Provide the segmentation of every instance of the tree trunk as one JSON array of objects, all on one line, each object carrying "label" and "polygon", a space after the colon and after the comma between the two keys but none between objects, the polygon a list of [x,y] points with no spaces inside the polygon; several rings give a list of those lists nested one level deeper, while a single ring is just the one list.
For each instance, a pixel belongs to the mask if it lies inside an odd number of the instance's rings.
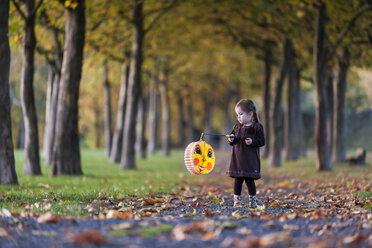
[{"label": "tree trunk", "polygon": [[143,1],[135,0],[135,5],[133,11],[133,37],[131,55],[130,71],[128,85],[128,100],[126,108],[126,112],[124,130],[123,136],[125,137],[123,140],[123,147],[120,166],[121,169],[136,169],[135,158],[135,151],[134,147],[135,139],[135,130],[138,100],[141,93],[141,79],[143,44],[144,31],[143,26]]},{"label": "tree trunk", "polygon": [[285,157],[286,161],[290,161],[298,159],[298,154],[296,148],[295,143],[297,132],[295,106],[296,93],[295,88],[295,84],[297,69],[295,59],[295,52],[294,47],[292,42],[289,42],[288,73],[287,95],[287,99],[285,112],[284,125],[284,143]]},{"label": "tree trunk", "polygon": [[168,70],[167,68],[163,70],[163,78],[160,82],[160,91],[162,107],[162,147],[163,155],[168,156],[169,156],[170,152],[169,147],[170,125],[170,113],[169,106],[168,89],[168,85],[167,87],[168,81]]},{"label": "tree trunk", "polygon": [[333,162],[343,162],[346,158],[346,152],[344,144],[344,111],[345,99],[347,84],[347,73],[349,66],[350,54],[348,48],[344,46],[342,53],[342,55],[338,62],[339,66],[339,70],[335,87],[335,101],[334,108],[335,106],[334,115],[334,129],[333,127],[334,134],[333,139],[334,137],[333,156]]},{"label": "tree trunk", "polygon": [[[215,100],[215,95],[214,91],[212,91],[208,93],[208,97],[203,99],[204,101],[205,106],[204,109],[205,119],[204,124],[205,122],[205,129],[201,131],[207,133],[212,133],[213,131],[212,123],[213,119],[214,106]],[[211,136],[207,135],[203,137],[204,140],[213,146],[212,141],[213,136]],[[211,90],[215,88],[215,84],[213,82],[210,86]]]},{"label": "tree trunk", "polygon": [[57,113],[58,103],[58,99],[60,84],[60,75],[61,74],[57,73],[54,78],[52,93],[52,98],[50,104],[50,113],[49,115],[47,124],[45,128],[44,135],[44,150],[45,148],[44,157],[45,161],[44,164],[46,165],[50,165],[52,161],[52,156],[53,148],[55,137],[55,132]]},{"label": "tree trunk", "polygon": [[306,148],[303,135],[303,120],[301,107],[302,91],[301,93],[300,80],[301,70],[296,68],[294,84],[294,89],[295,101],[294,105],[295,107],[295,126],[297,127],[295,130],[296,134],[295,135],[295,146],[297,154],[297,157],[294,158],[297,159],[302,155],[302,156],[306,156]]},{"label": "tree trunk", "polygon": [[65,10],[66,21],[65,36],[65,42],[60,88],[58,100],[57,123],[56,121],[55,139],[53,151],[52,166],[52,175],[73,174],[82,174],[80,156],[79,140],[78,121],[78,107],[79,89],[82,70],[83,54],[85,35],[85,0],[76,0],[77,5],[74,9],[67,7]]},{"label": "tree trunk", "polygon": [[[226,98],[225,104],[223,107],[223,114],[224,112],[223,119],[223,129],[221,133],[225,134],[229,134],[230,131],[232,127],[230,115],[231,115],[231,98],[232,92],[228,92],[229,94]],[[231,147],[227,141],[226,138],[221,138],[220,141],[220,146],[219,146],[221,150],[227,150]]]},{"label": "tree trunk", "polygon": [[39,151],[39,142],[36,111],[34,96],[33,78],[34,76],[34,53],[36,44],[35,31],[35,16],[34,9],[35,7],[34,0],[27,0],[25,3],[25,21],[23,29],[24,33],[23,40],[22,66],[21,85],[20,90],[21,94],[22,112],[23,110],[25,129],[25,155],[24,174],[31,175],[41,175]]},{"label": "tree trunk", "polygon": [[48,138],[45,131],[48,127],[50,119],[51,111],[52,104],[53,88],[53,84],[55,76],[55,72],[53,66],[50,64],[48,64],[48,77],[47,84],[46,101],[45,120],[43,144],[43,150],[42,154],[45,159],[46,156],[47,148],[46,146]]},{"label": "tree trunk", "polygon": [[143,94],[140,95],[138,106],[137,124],[136,129],[136,151],[139,155],[140,158],[145,159],[146,157],[146,152],[145,129],[146,117],[145,113],[148,112],[145,110],[146,102],[143,96]]},{"label": "tree trunk", "polygon": [[8,29],[9,7],[9,0],[4,0],[0,2],[0,76],[0,149],[0,184],[18,184],[18,181],[15,169],[14,153],[13,146],[11,124],[10,106],[9,85],[10,56],[9,38]]},{"label": "tree trunk", "polygon": [[334,101],[333,82],[335,81],[334,79],[334,75],[335,74],[330,71],[328,74],[326,81],[326,85],[327,103],[327,133],[328,135],[327,139],[329,143],[329,148],[331,158],[332,157],[333,137],[333,119]]},{"label": "tree trunk", "polygon": [[112,120],[111,115],[112,117],[111,104],[110,83],[108,79],[108,67],[107,63],[105,63],[104,68],[104,118],[105,138],[105,154],[106,156],[110,156],[111,147],[112,141],[112,133],[111,128],[112,124]]},{"label": "tree trunk", "polygon": [[282,115],[281,104],[282,90],[284,82],[288,67],[288,59],[290,47],[290,40],[287,36],[284,41],[282,50],[280,66],[279,67],[279,75],[275,82],[274,97],[273,102],[271,106],[270,113],[270,133],[271,133],[268,163],[271,166],[280,166],[281,164],[282,137],[283,133],[282,122]]},{"label": "tree trunk", "polygon": [[177,101],[178,111],[177,110],[178,114],[178,145],[179,147],[183,147],[188,144],[186,144],[186,128],[187,124],[185,110],[185,105],[184,107],[185,102],[182,95],[180,91],[177,95],[178,97]]},{"label": "tree trunk", "polygon": [[95,132],[95,147],[96,149],[101,148],[101,110],[99,106],[97,105],[96,104],[93,108],[94,116],[94,122],[93,124]]},{"label": "tree trunk", "polygon": [[270,137],[271,139],[270,127],[269,122],[270,124],[270,106],[271,100],[270,91],[271,69],[271,52],[273,52],[269,49],[266,49],[265,52],[264,62],[263,75],[264,81],[263,79],[262,96],[263,108],[261,121],[262,120],[265,132],[266,145],[262,148],[263,150],[262,157],[267,158],[269,154],[270,146]]},{"label": "tree trunk", "polygon": [[192,104],[190,96],[190,94],[189,92],[185,99],[189,99],[186,102],[186,113],[188,113],[187,123],[186,138],[187,143],[189,143],[195,140],[194,137],[194,128],[193,111]]},{"label": "tree trunk", "polygon": [[51,29],[53,37],[54,42],[53,51],[53,60],[49,65],[53,71],[54,75],[53,81],[50,88],[48,87],[48,95],[51,89],[50,96],[50,100],[47,100],[46,113],[46,117],[44,131],[44,140],[43,147],[44,165],[50,165],[52,158],[53,147],[55,136],[56,119],[58,102],[59,87],[61,75],[61,70],[63,58],[63,52],[61,44],[58,38],[58,29],[54,27]]},{"label": "tree trunk", "polygon": [[147,151],[151,154],[155,153],[157,146],[158,133],[159,119],[158,111],[159,107],[158,80],[159,82],[159,67],[158,62],[159,61],[155,60],[155,66],[154,71],[152,77],[149,95],[149,99],[148,126],[148,144]]},{"label": "tree trunk", "polygon": [[19,130],[18,134],[17,143],[17,149],[24,149],[25,145],[25,134],[24,119],[22,109],[20,114],[21,114]]},{"label": "tree trunk", "polygon": [[112,162],[119,163],[120,161],[122,149],[123,137],[123,132],[125,119],[125,115],[127,99],[128,82],[129,72],[129,63],[127,63],[122,65],[121,82],[120,92],[119,96],[117,113],[116,118],[116,125],[111,148],[110,159]]},{"label": "tree trunk", "polygon": [[325,28],[326,18],[326,5],[322,2],[320,6],[318,7],[316,17],[315,35],[314,44],[314,66],[315,72],[314,79],[316,98],[316,109],[315,132],[315,142],[317,158],[316,163],[316,167],[317,171],[331,170],[332,166],[330,156],[329,146],[327,138],[327,98],[325,85],[326,77],[326,50],[325,46],[326,32]]}]

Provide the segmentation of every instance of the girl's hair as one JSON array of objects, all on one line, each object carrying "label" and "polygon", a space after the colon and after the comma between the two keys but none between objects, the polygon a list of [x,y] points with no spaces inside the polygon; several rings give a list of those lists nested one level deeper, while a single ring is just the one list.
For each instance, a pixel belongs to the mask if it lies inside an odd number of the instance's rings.
[{"label": "girl's hair", "polygon": [[249,99],[242,99],[236,104],[235,109],[235,110],[239,107],[240,109],[246,113],[253,112],[253,122],[259,123],[259,121],[256,110],[256,107],[253,101]]}]

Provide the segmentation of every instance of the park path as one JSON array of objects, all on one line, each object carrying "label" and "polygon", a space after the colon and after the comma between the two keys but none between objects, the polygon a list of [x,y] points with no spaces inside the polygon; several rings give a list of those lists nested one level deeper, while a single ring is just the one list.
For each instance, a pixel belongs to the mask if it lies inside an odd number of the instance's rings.
[{"label": "park path", "polygon": [[[232,180],[224,175],[229,161],[229,152],[217,152],[218,161],[213,172],[198,183],[181,180],[174,193],[165,195],[149,195],[143,199],[132,195],[124,197],[119,205],[107,199],[96,200],[85,207],[91,213],[93,218],[83,219],[55,219],[46,217],[46,221],[41,221],[35,218],[23,218],[3,217],[0,221],[0,235],[1,247],[79,247],[83,244],[87,247],[194,247],[364,247],[372,247],[372,211],[361,207],[370,204],[370,200],[362,201],[354,197],[354,192],[368,184],[368,178],[362,178],[358,181],[330,183],[319,180],[312,182],[300,182],[292,178],[282,178],[275,175],[263,174],[263,178],[257,181],[258,198],[263,208],[252,210],[245,206],[240,208],[232,208]],[[242,194],[248,196],[246,187]],[[247,196],[242,200],[247,204]]]}]

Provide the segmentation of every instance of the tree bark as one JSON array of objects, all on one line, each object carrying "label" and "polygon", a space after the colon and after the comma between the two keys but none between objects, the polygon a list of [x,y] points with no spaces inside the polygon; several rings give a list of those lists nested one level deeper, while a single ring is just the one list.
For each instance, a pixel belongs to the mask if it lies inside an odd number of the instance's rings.
[{"label": "tree bark", "polygon": [[101,110],[99,106],[97,105],[96,104],[93,108],[94,116],[94,122],[93,124],[95,132],[95,148],[97,149],[101,147],[101,119]]},{"label": "tree bark", "polygon": [[192,101],[191,103],[190,93],[188,93],[185,99],[189,99],[186,102],[186,112],[189,115],[187,119],[186,138],[187,143],[189,143],[195,140],[194,133],[194,125],[193,112]]},{"label": "tree bark", "polygon": [[22,109],[24,117],[25,131],[25,155],[24,174],[31,175],[41,175],[39,151],[39,142],[36,109],[35,105],[33,79],[34,77],[34,54],[36,45],[35,28],[35,23],[36,11],[34,10],[35,6],[34,0],[27,0],[25,3],[25,21],[23,29],[24,33],[22,44],[23,42],[22,64],[21,87],[20,86]]},{"label": "tree bark", "polygon": [[316,98],[316,109],[315,132],[315,142],[317,158],[316,163],[316,167],[317,171],[332,170],[332,165],[331,163],[327,132],[327,98],[325,86],[326,76],[326,50],[325,46],[326,32],[325,28],[326,18],[326,6],[323,1],[317,9],[316,20],[314,46],[314,66],[315,72],[314,79]]},{"label": "tree bark", "polygon": [[57,113],[58,103],[58,99],[60,83],[60,75],[61,74],[57,73],[54,78],[52,90],[52,95],[49,109],[50,113],[47,122],[44,133],[44,160],[45,160],[44,164],[46,165],[50,165],[52,161],[53,146],[55,138],[55,132]]},{"label": "tree bark", "polygon": [[51,87],[48,86],[48,93],[51,88],[51,95],[50,100],[47,101],[46,112],[47,116],[46,116],[44,132],[44,139],[43,148],[44,164],[49,165],[51,164],[55,135],[56,121],[59,91],[61,75],[61,71],[63,59],[63,50],[60,42],[58,38],[58,29],[54,27],[51,28],[54,43],[53,50],[53,59],[49,63],[49,65],[53,71],[54,75],[53,81]]},{"label": "tree bark", "polygon": [[159,112],[159,96],[158,91],[159,71],[159,67],[158,62],[155,58],[155,66],[151,81],[149,96],[149,101],[148,124],[148,144],[147,151],[151,154],[155,153],[157,148],[158,133],[159,119],[158,110]]},{"label": "tree bark", "polygon": [[144,110],[146,109],[146,102],[144,98],[143,94],[140,95],[138,106],[137,124],[136,131],[136,151],[139,155],[140,158],[145,159],[146,157],[146,150],[145,131],[146,115],[144,114],[148,111]]},{"label": "tree bark", "polygon": [[144,31],[143,26],[143,1],[135,0],[135,5],[133,11],[133,37],[131,54],[130,71],[128,85],[128,100],[126,108],[126,115],[125,120],[124,131],[123,136],[125,137],[123,140],[123,147],[120,165],[121,169],[136,169],[134,144],[135,142],[135,132],[136,118],[138,103],[138,99],[141,93],[141,79],[143,44]]},{"label": "tree bark", "polygon": [[85,35],[85,0],[76,0],[77,5],[74,9],[67,7],[65,10],[66,21],[65,36],[65,42],[60,88],[58,100],[58,106],[54,148],[53,148],[52,171],[52,175],[73,174],[82,174],[80,156],[79,140],[78,121],[78,107],[79,89],[82,70],[83,54]]},{"label": "tree bark", "polygon": [[295,143],[296,138],[297,139],[296,135],[298,134],[297,130],[298,126],[297,127],[296,123],[295,102],[296,96],[295,86],[296,82],[295,83],[297,70],[295,59],[295,52],[294,47],[292,42],[289,42],[288,73],[287,95],[287,99],[285,112],[284,125],[284,143],[285,157],[286,161],[292,161],[297,159],[298,155]]},{"label": "tree bark", "polygon": [[25,134],[24,119],[22,109],[20,115],[21,115],[20,122],[19,130],[18,132],[17,145],[17,149],[24,149],[25,145]]},{"label": "tree bark", "polygon": [[14,153],[13,146],[11,124],[10,106],[9,85],[10,56],[9,38],[8,29],[9,7],[9,0],[0,1],[0,75],[0,149],[0,184],[18,184],[18,181],[15,169]]},{"label": "tree bark", "polygon": [[44,124],[45,122],[44,128],[43,149],[43,150],[42,154],[45,159],[46,155],[47,149],[46,145],[48,141],[48,138],[46,134],[46,130],[48,127],[50,119],[52,103],[53,89],[53,84],[55,76],[55,72],[53,66],[50,64],[48,64],[48,78],[47,82],[46,101],[45,119]]},{"label": "tree bark", "polygon": [[301,95],[302,95],[300,82],[301,70],[296,68],[294,85],[295,103],[295,126],[297,127],[295,130],[296,134],[295,137],[295,146],[297,153],[297,157],[294,158],[297,159],[302,155],[302,156],[306,156],[306,148],[303,135],[303,124],[304,126],[301,107],[301,99],[302,99]]},{"label": "tree bark", "polygon": [[187,124],[185,110],[185,102],[182,95],[181,96],[181,92],[178,92],[177,96],[178,116],[178,147],[183,147],[188,144],[186,144],[186,128]]},{"label": "tree bark", "polygon": [[338,60],[339,68],[337,79],[335,86],[335,101],[334,108],[335,106],[334,115],[334,129],[333,127],[334,134],[333,139],[334,137],[333,156],[333,162],[340,162],[345,161],[346,157],[346,152],[344,142],[344,111],[345,99],[347,84],[347,74],[349,66],[350,54],[348,48],[344,47],[342,51],[342,57]]},{"label": "tree bark", "polygon": [[269,152],[268,164],[271,166],[281,166],[281,161],[282,139],[283,134],[282,121],[282,115],[281,104],[282,90],[284,82],[288,67],[288,59],[290,47],[289,48],[291,40],[287,37],[285,37],[282,50],[280,66],[279,67],[279,75],[275,82],[274,97],[273,102],[271,106],[270,113],[270,129],[271,136]]},{"label": "tree bark", "polygon": [[110,156],[111,147],[112,141],[112,128],[111,130],[112,122],[111,100],[110,87],[110,83],[108,79],[108,67],[107,63],[105,63],[104,68],[104,118],[105,138],[105,154],[106,156]]},{"label": "tree bark", "polygon": [[168,70],[166,67],[163,71],[163,77],[161,81],[160,82],[160,90],[162,109],[162,149],[163,155],[168,156],[170,155],[169,145],[170,129],[170,112],[169,105],[168,88],[167,83],[168,85]]},{"label": "tree bark", "polygon": [[329,146],[330,156],[332,156],[333,142],[333,123],[334,99],[333,84],[335,80],[334,74],[330,71],[329,71],[327,76],[326,83],[327,105],[327,135],[328,135],[327,139],[329,143]]},{"label": "tree bark", "polygon": [[262,148],[263,150],[262,157],[267,158],[269,154],[270,149],[270,145],[271,133],[269,122],[270,124],[270,108],[271,100],[270,91],[271,69],[271,50],[266,48],[265,53],[264,61],[263,74],[263,78],[264,78],[263,82],[262,93],[263,111],[262,120],[265,132],[266,145]]},{"label": "tree bark", "polygon": [[112,162],[119,163],[120,161],[122,149],[123,137],[123,132],[125,119],[125,115],[127,100],[128,83],[129,71],[129,63],[127,63],[122,65],[121,80],[121,84],[118,103],[118,107],[116,117],[116,121],[115,130],[112,143],[110,155],[110,159]]}]

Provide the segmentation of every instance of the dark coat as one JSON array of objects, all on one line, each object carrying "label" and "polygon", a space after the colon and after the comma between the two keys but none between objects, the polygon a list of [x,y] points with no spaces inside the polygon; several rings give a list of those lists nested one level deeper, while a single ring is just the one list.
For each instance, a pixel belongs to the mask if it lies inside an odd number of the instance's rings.
[{"label": "dark coat", "polygon": [[[235,135],[236,137],[233,142],[228,143],[233,146],[233,148],[230,165],[229,169],[226,174],[231,177],[246,177],[254,179],[258,179],[261,178],[260,173],[260,154],[259,147],[265,146],[265,139],[264,135],[263,126],[259,123],[253,123],[250,127],[245,127],[240,124],[236,124],[233,129],[231,133]],[[247,145],[244,141],[248,138],[252,138],[252,145]]]}]

